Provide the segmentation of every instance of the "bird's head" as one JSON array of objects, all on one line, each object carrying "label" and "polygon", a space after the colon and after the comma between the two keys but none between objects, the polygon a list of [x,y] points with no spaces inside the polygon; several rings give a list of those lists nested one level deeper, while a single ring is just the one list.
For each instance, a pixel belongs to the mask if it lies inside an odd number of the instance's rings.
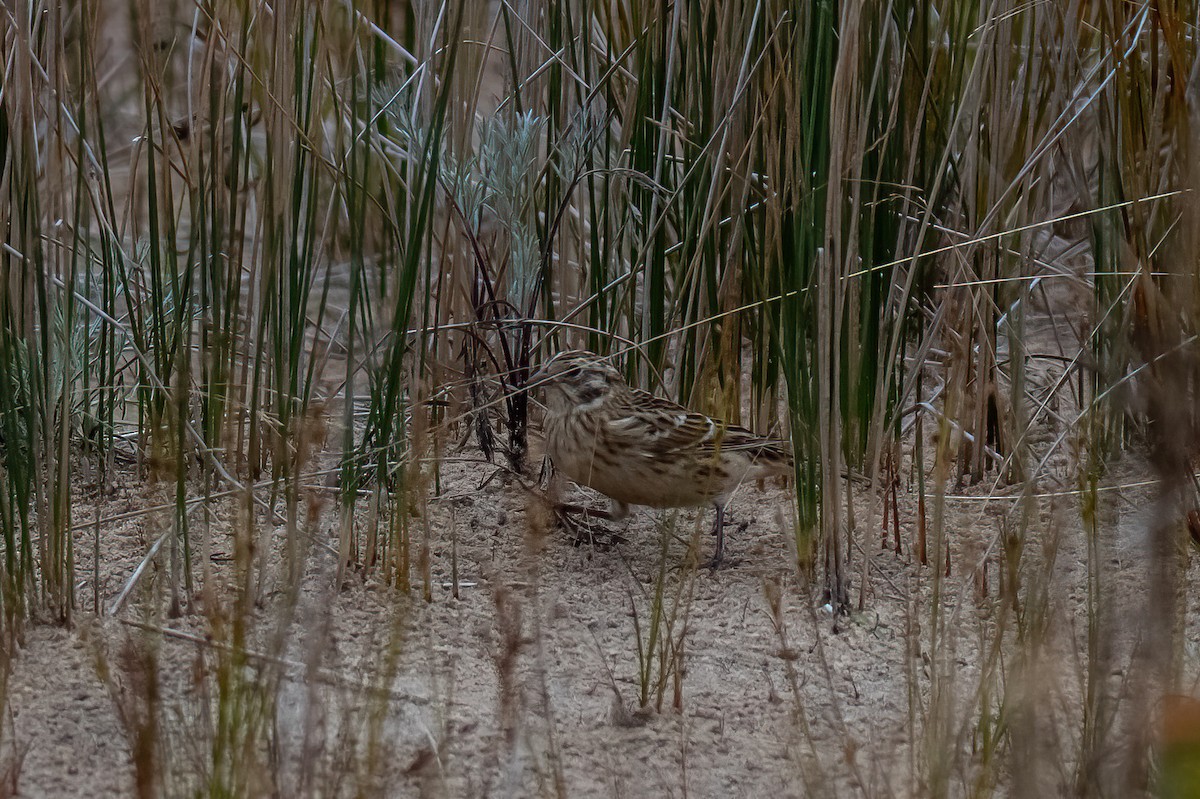
[{"label": "bird's head", "polygon": [[626,386],[618,370],[605,359],[587,350],[572,350],[559,353],[548,360],[530,379],[530,388],[545,388],[546,404],[549,413],[556,414],[591,411],[603,405],[608,398]]}]

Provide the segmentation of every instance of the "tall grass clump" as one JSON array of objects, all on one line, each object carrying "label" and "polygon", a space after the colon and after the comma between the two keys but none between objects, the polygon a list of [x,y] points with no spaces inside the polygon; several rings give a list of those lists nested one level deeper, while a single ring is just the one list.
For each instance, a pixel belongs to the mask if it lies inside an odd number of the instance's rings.
[{"label": "tall grass clump", "polygon": [[[89,344],[73,290],[88,283],[87,249],[73,232],[86,219],[71,200],[86,187],[72,163],[85,154],[78,138],[71,134],[81,107],[56,101],[85,68],[78,59],[63,59],[67,29],[62,8],[46,14],[30,6],[6,15],[4,92],[0,108],[0,189],[5,197],[0,225],[5,231],[5,245],[0,256],[4,290],[0,293],[0,367],[4,372],[0,424],[3,428],[3,501],[0,513],[5,551],[1,583],[5,631],[11,636],[27,612],[36,611],[69,622],[74,605],[74,558],[71,492],[75,463],[73,434],[82,430],[81,374]],[[48,237],[61,246],[47,246]]]},{"label": "tall grass clump", "polygon": [[[135,3],[118,13],[93,1],[54,6],[34,2],[3,13],[5,73],[0,99],[0,225],[5,230],[0,298],[0,438],[3,625],[9,642],[30,614],[72,620],[82,571],[74,544],[76,503],[129,479],[151,486],[144,494],[169,509],[145,557],[109,610],[119,614],[130,596],[148,638],[170,637],[169,620],[198,613],[214,652],[211,718],[193,730],[208,747],[208,766],[180,779],[233,795],[275,784],[279,679],[270,665],[294,649],[304,579],[329,570],[328,545],[315,534],[324,500],[312,484],[339,463],[325,452],[326,413],[342,408],[343,495],[352,514],[366,472],[396,533],[355,547],[353,521],[333,565],[386,562],[390,581],[402,583],[407,456],[410,332],[418,291],[429,285],[430,234],[438,190],[441,137],[463,6],[429,19],[409,7],[389,23],[385,4],[364,10],[340,4],[254,6],[236,3]],[[109,664],[127,682],[145,685],[131,736],[181,724],[155,686],[166,680],[155,659],[114,657]],[[396,127],[376,100],[385,89],[401,90],[415,121],[408,153],[388,149]],[[172,787],[168,748],[139,748],[147,786]],[[87,580],[97,587],[91,605],[101,610],[99,588],[112,548],[97,520]],[[371,398],[365,425],[359,413],[363,396]],[[145,566],[161,557],[162,572]]]},{"label": "tall grass clump", "polygon": [[[84,609],[115,616],[136,640],[99,658],[128,731],[140,789],[235,794],[317,789],[316,764],[354,763],[363,792],[386,770],[384,721],[408,623],[440,597],[433,561],[448,548],[459,603],[458,538],[446,544],[432,519],[451,462],[531,490],[537,406],[526,389],[530,372],[551,351],[580,345],[614,356],[631,384],[793,444],[795,502],[783,531],[798,593],[840,632],[887,596],[902,594],[908,664],[900,668],[911,730],[903,755],[910,792],[934,796],[1059,790],[1126,796],[1172,782],[1151,709],[1190,688],[1186,522],[1197,509],[1199,306],[1195,4],[860,2],[390,2],[243,3],[219,0],[32,2],[0,10],[0,633],[3,666],[31,618],[72,625]],[[357,687],[370,727],[321,699],[348,743],[320,751],[313,721],[299,745],[280,730],[296,674],[325,675],[331,607],[358,582],[382,586],[395,606],[376,677]],[[648,589],[632,601],[634,680],[642,707],[685,709],[682,686],[697,573],[672,571],[666,526]],[[540,564],[497,576],[503,642],[505,741],[516,763],[524,623],[540,623]],[[171,707],[159,648],[175,640],[197,647],[202,696],[187,710]],[[129,568],[104,503],[118,486],[138,494],[146,545]],[[1145,483],[1145,562],[1117,567],[1133,536],[1121,513],[1129,482]],[[1146,624],[1133,634],[1114,605],[1114,591],[1135,581]],[[1082,625],[1070,642],[1057,620],[1066,585],[1080,588]],[[770,579],[767,605],[782,643],[786,584]],[[188,767],[168,766],[183,729],[200,742]],[[565,770],[554,761],[552,790],[562,793]],[[547,741],[557,740],[546,688]],[[837,771],[818,762],[821,786]]]}]

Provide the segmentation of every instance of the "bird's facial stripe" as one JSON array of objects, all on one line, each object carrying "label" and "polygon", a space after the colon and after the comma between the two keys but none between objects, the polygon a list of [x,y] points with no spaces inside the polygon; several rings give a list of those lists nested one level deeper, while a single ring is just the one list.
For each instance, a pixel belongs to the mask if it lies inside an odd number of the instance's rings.
[{"label": "bird's facial stripe", "polygon": [[575,391],[575,398],[578,404],[578,409],[581,413],[595,410],[602,406],[605,400],[606,391],[604,386],[596,383],[586,383],[577,387]]}]

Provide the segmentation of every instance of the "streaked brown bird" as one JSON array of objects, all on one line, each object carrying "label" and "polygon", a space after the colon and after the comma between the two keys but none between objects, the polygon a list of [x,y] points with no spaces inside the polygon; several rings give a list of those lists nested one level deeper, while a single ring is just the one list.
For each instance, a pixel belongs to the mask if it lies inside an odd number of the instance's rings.
[{"label": "streaked brown bird", "polygon": [[762,437],[742,427],[725,423],[629,386],[608,360],[586,350],[571,350],[552,356],[530,380],[530,388],[545,387],[546,411],[544,428],[546,450],[555,468],[576,482],[605,494],[612,502],[612,518],[617,519],[628,513],[628,504],[663,508],[715,505],[716,550],[708,565],[716,567],[724,558],[724,508],[732,492],[744,482],[793,472],[792,457],[786,442]]}]

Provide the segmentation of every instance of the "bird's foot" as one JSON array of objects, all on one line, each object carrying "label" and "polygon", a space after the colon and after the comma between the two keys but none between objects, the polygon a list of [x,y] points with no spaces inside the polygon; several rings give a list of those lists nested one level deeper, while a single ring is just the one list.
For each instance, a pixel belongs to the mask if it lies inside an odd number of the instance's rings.
[{"label": "bird's foot", "polygon": [[569,503],[560,503],[556,509],[560,516],[571,515],[575,515],[599,518],[608,521],[616,521],[619,517],[615,516],[610,510],[601,509]]},{"label": "bird's foot", "polygon": [[714,572],[720,569],[728,569],[733,568],[741,564],[742,559],[725,555],[718,552],[701,564],[701,568],[706,568]]},{"label": "bird's foot", "polygon": [[610,520],[610,515],[607,511],[567,504],[556,507],[556,514],[560,523],[569,533],[574,546],[586,545],[599,550],[606,550],[616,545],[626,543],[627,539],[619,534],[608,529],[592,524],[594,518]]},{"label": "bird's foot", "polygon": [[586,546],[601,551],[606,551],[620,545],[628,544],[628,539],[624,536],[613,531],[597,528],[589,525],[576,532],[572,539],[572,545],[577,547]]}]

